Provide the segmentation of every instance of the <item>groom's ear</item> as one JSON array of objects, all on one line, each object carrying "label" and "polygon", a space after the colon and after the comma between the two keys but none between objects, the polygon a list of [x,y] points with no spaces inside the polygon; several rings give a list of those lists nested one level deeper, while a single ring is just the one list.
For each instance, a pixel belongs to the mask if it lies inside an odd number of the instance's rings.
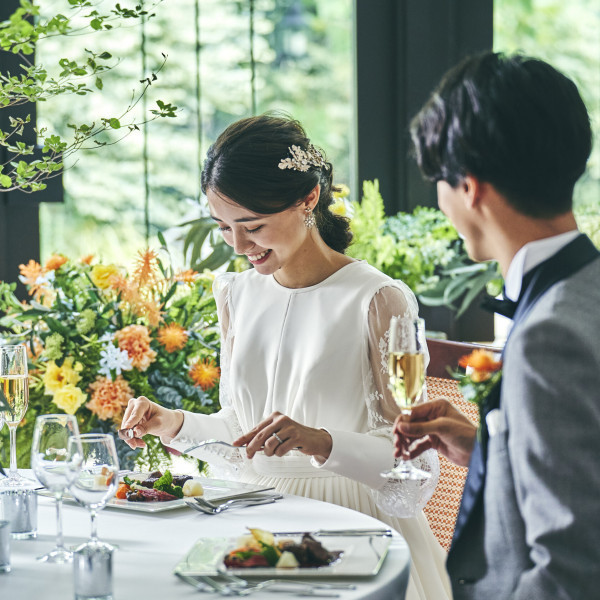
[{"label": "groom's ear", "polygon": [[466,207],[470,209],[475,209],[479,208],[481,202],[485,196],[487,184],[476,177],[471,175],[466,175],[460,185],[463,193],[463,197]]}]

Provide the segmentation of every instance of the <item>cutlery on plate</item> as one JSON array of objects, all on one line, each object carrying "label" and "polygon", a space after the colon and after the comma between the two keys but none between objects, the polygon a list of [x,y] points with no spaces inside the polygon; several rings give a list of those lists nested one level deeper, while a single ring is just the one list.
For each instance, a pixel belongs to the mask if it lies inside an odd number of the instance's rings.
[{"label": "cutlery on plate", "polygon": [[[175,575],[199,591],[214,591],[223,596],[248,596],[265,588],[271,592],[288,592],[296,596],[311,597],[327,597],[336,598],[341,596],[332,589],[355,589],[354,585],[341,588],[326,587],[328,584],[315,584],[307,582],[298,582],[282,580],[268,580],[254,584],[234,576],[221,574],[221,577],[225,578],[227,583],[220,582],[216,577],[202,576],[189,576],[177,571]],[[237,582],[236,580],[242,581],[245,585]]]},{"label": "cutlery on plate", "polygon": [[343,537],[350,536],[348,537],[361,536],[380,536],[389,537],[393,535],[393,531],[390,529],[377,528],[373,529],[350,529],[328,530],[324,530],[310,531],[306,530],[300,531],[287,531],[271,532],[275,535],[302,535],[306,533],[310,534],[312,536],[336,536]]},{"label": "cutlery on plate", "polygon": [[214,505],[233,499],[242,498],[255,496],[260,493],[275,490],[275,488],[271,486],[272,487],[261,488],[249,491],[233,493],[228,495],[218,496],[209,501]]},{"label": "cutlery on plate", "polygon": [[[228,449],[239,449],[246,448],[248,445],[235,446],[227,442],[221,440],[213,439],[208,439],[187,448],[182,452],[186,454],[195,450],[203,448],[216,452],[218,454],[219,452],[226,453]],[[301,448],[297,447],[292,450],[298,450]]]},{"label": "cutlery on plate", "polygon": [[226,570],[218,569],[219,575],[227,580],[230,586],[261,588],[278,585],[299,586],[303,586],[316,589],[333,590],[355,590],[357,585],[332,582],[323,582],[305,581],[283,578],[274,578],[258,581],[249,581],[240,577],[227,572]]},{"label": "cutlery on plate", "polygon": [[197,580],[192,577],[176,571],[173,573],[184,582],[194,587],[199,591],[206,592],[212,591],[214,589],[208,585]]},{"label": "cutlery on plate", "polygon": [[203,441],[184,450],[183,449],[183,453],[188,453],[195,450],[202,448],[207,448],[213,450],[218,451],[220,445],[224,448],[235,449],[243,448],[247,446],[235,446],[231,444],[221,440],[213,439],[209,439]]},{"label": "cutlery on plate", "polygon": [[277,496],[270,496],[259,499],[250,499],[248,498],[231,500],[217,506],[210,505],[206,503],[200,503],[197,498],[186,500],[185,501],[187,505],[205,514],[213,515],[218,514],[228,509],[235,508],[249,507],[272,503],[283,497],[279,495]]},{"label": "cutlery on plate", "polygon": [[272,487],[256,491],[239,494],[235,494],[230,496],[218,497],[211,500],[203,497],[204,496],[197,496],[193,497],[198,504],[207,505],[212,508],[215,508],[227,502],[239,500],[261,500],[269,498],[280,499],[283,497],[280,493],[264,494],[261,492],[271,491],[276,489]]}]

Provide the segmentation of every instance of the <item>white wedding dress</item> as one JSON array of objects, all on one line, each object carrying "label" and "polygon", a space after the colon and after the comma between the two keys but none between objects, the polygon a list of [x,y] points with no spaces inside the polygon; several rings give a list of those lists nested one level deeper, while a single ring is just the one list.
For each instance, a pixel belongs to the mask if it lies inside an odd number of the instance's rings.
[{"label": "white wedding dress", "polygon": [[[250,461],[236,449],[237,476],[241,481],[275,487],[281,492],[305,496],[351,508],[376,517],[402,533],[410,546],[412,562],[407,600],[444,600],[451,597],[445,566],[445,554],[432,533],[422,511],[416,518],[398,519],[383,512],[374,501],[385,506],[407,503],[402,481],[385,482],[378,473],[393,466],[391,427],[398,410],[387,389],[387,342],[390,317],[394,315],[417,316],[416,298],[407,286],[384,275],[361,260],[344,266],[321,283],[307,288],[291,289],[279,285],[273,276],[263,276],[253,270],[220,275],[215,282],[215,293],[222,332],[220,399],[222,409],[212,416],[186,412],[182,429],[168,445],[180,451],[205,439],[215,438],[231,442],[276,410],[307,426],[327,429],[334,443],[329,458],[322,464],[298,451],[293,451],[282,457],[266,457],[260,452]],[[434,475],[439,472],[436,453],[430,450],[426,459]],[[191,454],[210,462],[211,454],[198,451]]]}]

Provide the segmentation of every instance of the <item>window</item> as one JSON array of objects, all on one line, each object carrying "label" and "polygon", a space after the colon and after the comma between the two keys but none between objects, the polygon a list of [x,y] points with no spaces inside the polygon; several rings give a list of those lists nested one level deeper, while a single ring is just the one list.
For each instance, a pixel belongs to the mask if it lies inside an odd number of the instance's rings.
[{"label": "window", "polygon": [[[139,81],[160,67],[163,52],[168,58],[146,97],[130,114],[140,121],[145,101],[149,110],[159,98],[181,107],[177,118],[150,122],[145,131],[135,132],[116,144],[78,154],[76,164],[68,165],[64,175],[66,203],[59,205],[42,205],[41,220],[42,259],[57,250],[74,258],[91,252],[108,260],[123,261],[149,242],[156,245],[156,233],[199,215],[199,175],[201,161],[212,140],[230,123],[255,111],[282,110],[301,120],[313,142],[324,148],[333,164],[336,183],[352,181],[350,150],[353,139],[353,53],[352,0],[179,0],[160,3],[143,29],[138,24],[86,37],[52,38],[38,43],[37,63],[56,64],[62,56],[82,55],[85,48],[108,50],[122,61],[104,77],[104,89],[88,96],[68,99],[64,96],[38,105],[38,125],[49,125],[67,136],[69,121],[89,122],[100,116],[118,116],[131,101],[133,90],[141,90]],[[199,11],[199,35],[197,40],[195,11]],[[251,7],[253,32],[251,61],[250,28]],[[196,83],[196,65],[199,64],[199,92]],[[120,129],[106,142],[119,139]],[[148,161],[143,160],[145,142]],[[145,59],[147,70],[141,68]]]},{"label": "window", "polygon": [[568,2],[561,0],[494,0],[494,50],[499,51],[520,51],[544,59],[573,79],[578,86],[590,113],[596,140],[588,166],[588,170],[576,187],[574,203],[578,216],[593,213],[600,214],[600,145],[598,141],[600,134],[600,36],[600,0],[572,0]]}]

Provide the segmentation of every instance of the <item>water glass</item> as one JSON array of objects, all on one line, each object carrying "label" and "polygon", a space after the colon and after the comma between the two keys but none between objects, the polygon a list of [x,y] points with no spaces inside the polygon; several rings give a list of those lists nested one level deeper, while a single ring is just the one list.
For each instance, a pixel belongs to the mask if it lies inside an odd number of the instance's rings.
[{"label": "water glass", "polygon": [[70,492],[77,502],[89,510],[91,521],[91,537],[85,545],[97,547],[102,546],[109,550],[113,549],[111,545],[99,540],[97,534],[97,514],[115,494],[118,486],[119,472],[119,463],[113,436],[109,434],[84,434],[70,438],[68,446],[67,461],[73,455],[81,455],[81,467],[69,487]]},{"label": "water glass", "polygon": [[57,539],[55,548],[48,553],[40,557],[39,560],[56,563],[63,563],[72,561],[72,552],[65,548],[63,541],[62,528],[62,497],[65,490],[76,476],[78,471],[81,467],[82,455],[81,445],[77,446],[79,451],[68,455],[69,440],[79,434],[77,423],[74,416],[63,414],[45,415],[36,417],[31,453],[31,465],[39,481],[54,494],[56,502]]},{"label": "water glass", "polygon": [[22,539],[35,538],[37,535],[37,501],[38,497],[36,491],[29,489],[15,489],[4,491],[0,493],[0,500],[1,512],[5,520],[9,521],[12,539]]},{"label": "water glass", "polygon": [[11,571],[10,562],[10,525],[9,521],[3,520],[0,523],[0,573],[7,573]]},{"label": "water glass", "polygon": [[73,553],[73,565],[75,600],[112,600],[112,562],[113,550],[100,546],[94,547],[86,545]]}]

